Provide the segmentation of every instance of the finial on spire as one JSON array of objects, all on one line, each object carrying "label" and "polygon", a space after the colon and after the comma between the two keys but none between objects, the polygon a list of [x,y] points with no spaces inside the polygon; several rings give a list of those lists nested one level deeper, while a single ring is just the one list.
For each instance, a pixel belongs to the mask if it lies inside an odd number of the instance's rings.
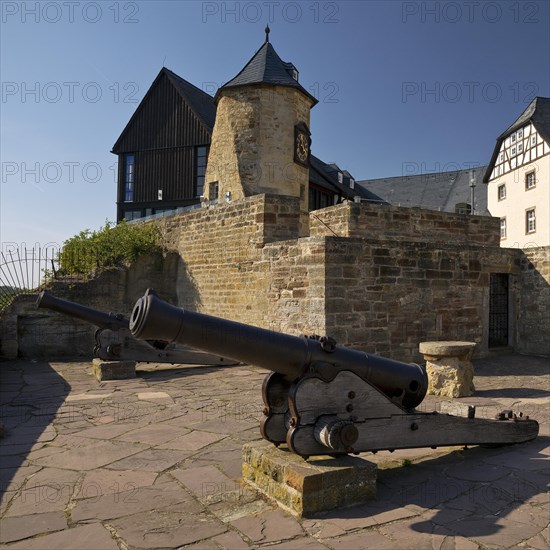
[{"label": "finial on spire", "polygon": [[270,29],[268,23],[265,28],[266,37],[265,38],[265,42],[268,43],[269,41],[269,37]]}]

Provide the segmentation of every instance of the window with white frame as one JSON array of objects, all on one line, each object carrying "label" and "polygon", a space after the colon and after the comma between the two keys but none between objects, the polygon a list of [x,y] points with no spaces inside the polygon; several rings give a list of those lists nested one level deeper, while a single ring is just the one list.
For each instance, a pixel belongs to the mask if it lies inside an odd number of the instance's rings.
[{"label": "window with white frame", "polygon": [[517,148],[518,153],[521,153],[522,151],[522,147],[523,147],[522,143],[518,143]]},{"label": "window with white frame", "polygon": [[506,222],[506,218],[504,217],[500,219],[500,237],[501,239],[505,239],[507,235],[506,232],[507,234],[506,228],[507,230]]},{"label": "window with white frame", "polygon": [[535,172],[533,171],[530,172],[525,174],[525,186],[526,190],[533,189],[536,185],[536,183]]},{"label": "window with white frame", "polygon": [[516,135],[515,133],[511,135],[511,142],[514,143],[515,143],[516,139]]},{"label": "window with white frame", "polygon": [[526,211],[526,232],[527,234],[536,232],[536,223],[535,208],[533,208]]},{"label": "window with white frame", "polygon": [[504,184],[502,184],[498,186],[498,199],[499,201],[505,199],[506,197],[506,185]]},{"label": "window with white frame", "polygon": [[515,155],[516,153],[516,148],[515,146],[511,148],[511,155]]},{"label": "window with white frame", "polygon": [[535,135],[533,136],[532,136],[531,140],[531,144],[534,145],[536,144],[536,135]]}]

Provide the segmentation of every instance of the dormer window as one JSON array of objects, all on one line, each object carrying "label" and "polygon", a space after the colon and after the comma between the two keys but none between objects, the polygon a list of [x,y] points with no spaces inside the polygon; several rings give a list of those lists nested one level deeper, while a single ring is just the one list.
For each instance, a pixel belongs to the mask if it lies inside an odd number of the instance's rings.
[{"label": "dormer window", "polygon": [[342,172],[338,172],[338,182],[341,184],[343,184],[343,174]]},{"label": "dormer window", "polygon": [[294,80],[298,81],[299,74],[297,70],[295,69],[293,69],[292,72],[292,76],[294,79]]},{"label": "dormer window", "polygon": [[352,178],[350,178],[349,185],[351,189],[354,189],[355,187],[355,180]]}]

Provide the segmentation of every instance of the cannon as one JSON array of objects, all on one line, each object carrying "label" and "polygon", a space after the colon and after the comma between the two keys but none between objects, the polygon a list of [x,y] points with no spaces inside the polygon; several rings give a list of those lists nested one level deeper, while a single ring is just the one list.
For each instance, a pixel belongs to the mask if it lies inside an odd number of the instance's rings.
[{"label": "cannon", "polygon": [[220,365],[233,365],[237,362],[183,345],[170,344],[161,340],[141,341],[133,337],[129,329],[129,320],[121,314],[103,312],[74,302],[56,297],[43,290],[39,295],[35,307],[48,309],[89,323],[98,327],[95,336],[94,356],[103,360],[131,360],[141,362],[176,363],[181,364]]},{"label": "cannon", "polygon": [[260,429],[262,436],[277,445],[285,442],[289,449],[302,456],[330,455],[410,448],[484,444],[497,445],[523,442],[537,437],[539,427],[537,422],[521,415],[499,413],[498,420],[475,418],[475,407],[470,407],[467,417],[415,410],[425,397],[428,385],[426,370],[415,364],[407,364],[339,346],[331,337],[305,336],[297,337],[178,308],[165,302],[150,289],[136,302],[130,318],[130,330],[137,339],[158,339],[186,344],[271,371],[263,381],[262,394],[265,407]]}]

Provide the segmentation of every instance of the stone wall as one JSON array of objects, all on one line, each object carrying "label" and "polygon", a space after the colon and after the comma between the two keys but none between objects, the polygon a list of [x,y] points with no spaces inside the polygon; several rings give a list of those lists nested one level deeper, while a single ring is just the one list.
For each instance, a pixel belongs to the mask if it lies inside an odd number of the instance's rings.
[{"label": "stone wall", "polygon": [[521,269],[518,280],[518,288],[520,303],[520,307],[518,311],[518,336],[517,349],[520,353],[540,355],[550,355],[550,247],[541,247],[524,249],[521,262]]},{"label": "stone wall", "polygon": [[[523,251],[497,247],[489,233],[496,228],[493,220],[377,205],[344,204],[311,213],[312,236],[299,239],[300,213],[298,197],[257,195],[242,200],[187,212],[148,223],[158,223],[170,253],[162,261],[149,258],[129,270],[109,272],[85,284],[70,286],[58,284],[51,293],[103,310],[129,314],[134,303],[147,287],[153,286],[165,300],[183,307],[291,334],[329,334],[343,344],[404,361],[422,361],[417,344],[430,340],[465,340],[479,343],[475,354],[484,355],[488,350],[490,273],[510,274],[510,344],[523,353],[548,354],[550,265],[548,248]],[[90,356],[94,327],[43,310],[35,311],[31,297],[20,297],[0,322],[0,348],[3,355],[59,356],[77,353]],[[319,218],[338,228],[345,236],[324,235]],[[397,222],[402,222],[403,235],[391,237]],[[453,237],[453,224],[462,238]]]},{"label": "stone wall", "polygon": [[[18,295],[0,317],[0,358],[26,357],[31,358],[92,357],[96,327],[84,322],[43,308],[37,309],[35,305],[38,294]],[[164,257],[157,255],[141,257],[129,270],[125,268],[109,270],[88,281],[55,281],[47,286],[47,291],[57,297],[76,302],[103,311],[120,313],[129,316],[136,301],[148,287],[155,287],[169,300],[175,300],[175,284],[179,260],[174,254],[168,254]]]},{"label": "stone wall", "polygon": [[310,235],[318,235],[348,237],[362,237],[378,240],[387,240],[395,242],[410,241],[441,242],[446,243],[477,244],[491,246],[500,246],[499,219],[483,216],[470,216],[419,209],[375,204],[347,202],[310,213]]},{"label": "stone wall", "polygon": [[267,243],[298,237],[299,225],[298,198],[257,195],[247,199],[184,213],[157,221],[164,237],[166,246],[180,256],[176,290],[178,305],[194,310],[261,326],[270,325],[270,288],[273,280],[277,279],[277,266],[271,267],[279,261],[263,251]]},{"label": "stone wall", "polygon": [[489,283],[491,272],[517,274],[519,270],[519,251],[480,246],[458,247],[444,243],[404,242],[397,244],[369,239],[326,237],[326,331],[339,341],[378,354],[405,361],[422,361],[417,347],[420,341],[453,340],[472,341],[478,343],[476,355],[487,354],[488,330]]}]

